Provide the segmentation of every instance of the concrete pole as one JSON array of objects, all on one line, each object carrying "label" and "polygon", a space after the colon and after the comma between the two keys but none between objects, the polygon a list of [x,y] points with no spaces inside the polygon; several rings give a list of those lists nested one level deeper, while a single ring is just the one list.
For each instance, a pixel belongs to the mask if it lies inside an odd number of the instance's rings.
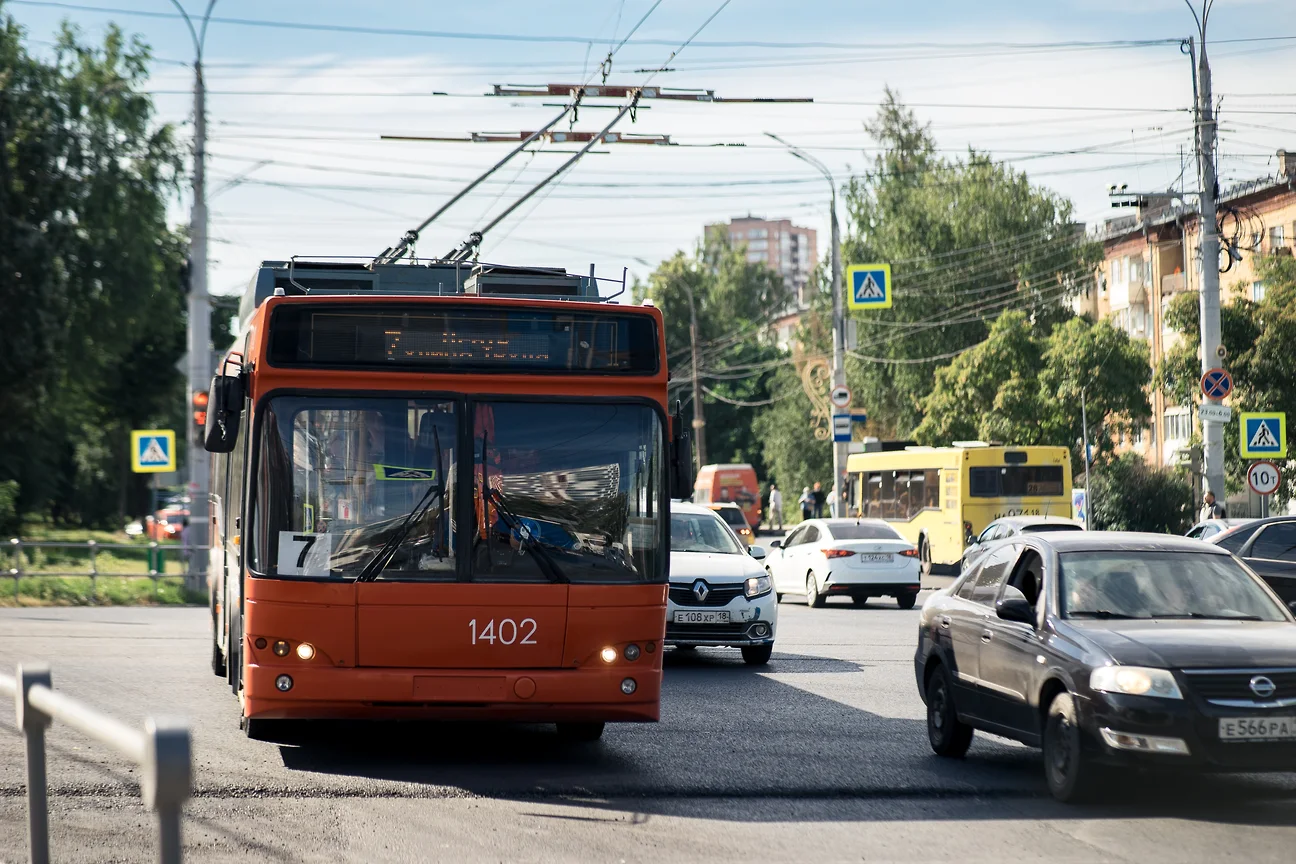
[{"label": "concrete pole", "polygon": [[699,355],[696,311],[692,287],[685,286],[689,302],[690,318],[691,366],[693,401],[693,419],[692,423],[698,469],[707,462],[705,439],[705,421],[699,375]]},{"label": "concrete pole", "polygon": [[[1205,20],[1201,24],[1202,45],[1196,58],[1197,100],[1197,126],[1196,135],[1200,190],[1200,315],[1201,369],[1203,373],[1224,363],[1222,351],[1220,313],[1219,258],[1220,247],[1217,222],[1215,156],[1216,122],[1213,116],[1211,75],[1205,43]],[[1225,499],[1223,425],[1217,421],[1202,419],[1204,479],[1206,489],[1213,492],[1222,503]],[[1204,399],[1205,403],[1215,405],[1222,404],[1216,399]]]},{"label": "concrete pole", "polygon": [[[833,387],[843,386],[847,383],[844,362],[845,340],[845,323],[843,309],[842,277],[840,255],[840,238],[836,199],[836,187],[831,175],[827,175],[832,189],[831,202],[831,286],[833,301],[833,350],[831,374]],[[845,510],[842,506],[842,481],[848,458],[849,442],[833,442],[833,474],[831,515],[840,517],[845,515]]]}]

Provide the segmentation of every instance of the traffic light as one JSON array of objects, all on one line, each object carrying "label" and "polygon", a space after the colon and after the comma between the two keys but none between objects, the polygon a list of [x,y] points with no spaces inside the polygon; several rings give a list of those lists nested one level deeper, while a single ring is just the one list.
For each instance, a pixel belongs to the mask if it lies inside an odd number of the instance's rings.
[{"label": "traffic light", "polygon": [[192,398],[192,404],[193,410],[192,414],[195,428],[201,435],[205,428],[207,416],[207,409],[209,401],[209,395],[207,391],[194,391]]}]

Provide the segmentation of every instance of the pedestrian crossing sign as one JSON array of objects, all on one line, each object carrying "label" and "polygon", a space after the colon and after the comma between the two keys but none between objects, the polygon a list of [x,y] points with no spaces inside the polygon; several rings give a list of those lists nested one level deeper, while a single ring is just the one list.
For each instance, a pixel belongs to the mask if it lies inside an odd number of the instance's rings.
[{"label": "pedestrian crossing sign", "polygon": [[1285,431],[1285,414],[1280,412],[1241,412],[1240,445],[1241,457],[1249,459],[1261,459],[1273,457],[1285,457],[1287,450]]},{"label": "pedestrian crossing sign", "polygon": [[867,309],[892,308],[893,302],[891,271],[889,264],[876,263],[872,264],[853,265],[847,268],[848,305],[850,309]]},{"label": "pedestrian crossing sign", "polygon": [[131,430],[131,457],[132,471],[136,473],[159,473],[176,471],[175,443],[175,434],[173,430]]}]

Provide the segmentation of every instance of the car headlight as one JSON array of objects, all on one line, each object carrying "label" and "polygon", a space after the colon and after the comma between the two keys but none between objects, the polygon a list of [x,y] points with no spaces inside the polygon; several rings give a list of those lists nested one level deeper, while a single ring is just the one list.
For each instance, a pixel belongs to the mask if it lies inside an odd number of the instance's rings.
[{"label": "car headlight", "polygon": [[767,575],[748,578],[745,583],[745,597],[752,598],[768,593],[772,589],[771,578]]},{"label": "car headlight", "polygon": [[1090,686],[1093,691],[1134,695],[1141,695],[1171,699],[1183,699],[1182,694],[1175,679],[1169,671],[1164,669],[1127,666],[1106,666],[1093,670],[1090,679]]}]

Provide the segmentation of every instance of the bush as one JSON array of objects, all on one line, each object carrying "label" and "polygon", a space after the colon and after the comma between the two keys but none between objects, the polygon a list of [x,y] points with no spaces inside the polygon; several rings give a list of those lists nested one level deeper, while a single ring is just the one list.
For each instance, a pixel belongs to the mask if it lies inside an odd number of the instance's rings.
[{"label": "bush", "polygon": [[1193,523],[1192,492],[1189,483],[1173,470],[1151,468],[1139,454],[1127,453],[1092,468],[1090,499],[1089,503],[1091,526],[1097,530],[1136,531],[1181,534]]},{"label": "bush", "polygon": [[17,503],[19,491],[18,481],[10,480],[8,481],[0,481],[0,537],[8,537],[18,533],[20,523],[17,512]]}]

